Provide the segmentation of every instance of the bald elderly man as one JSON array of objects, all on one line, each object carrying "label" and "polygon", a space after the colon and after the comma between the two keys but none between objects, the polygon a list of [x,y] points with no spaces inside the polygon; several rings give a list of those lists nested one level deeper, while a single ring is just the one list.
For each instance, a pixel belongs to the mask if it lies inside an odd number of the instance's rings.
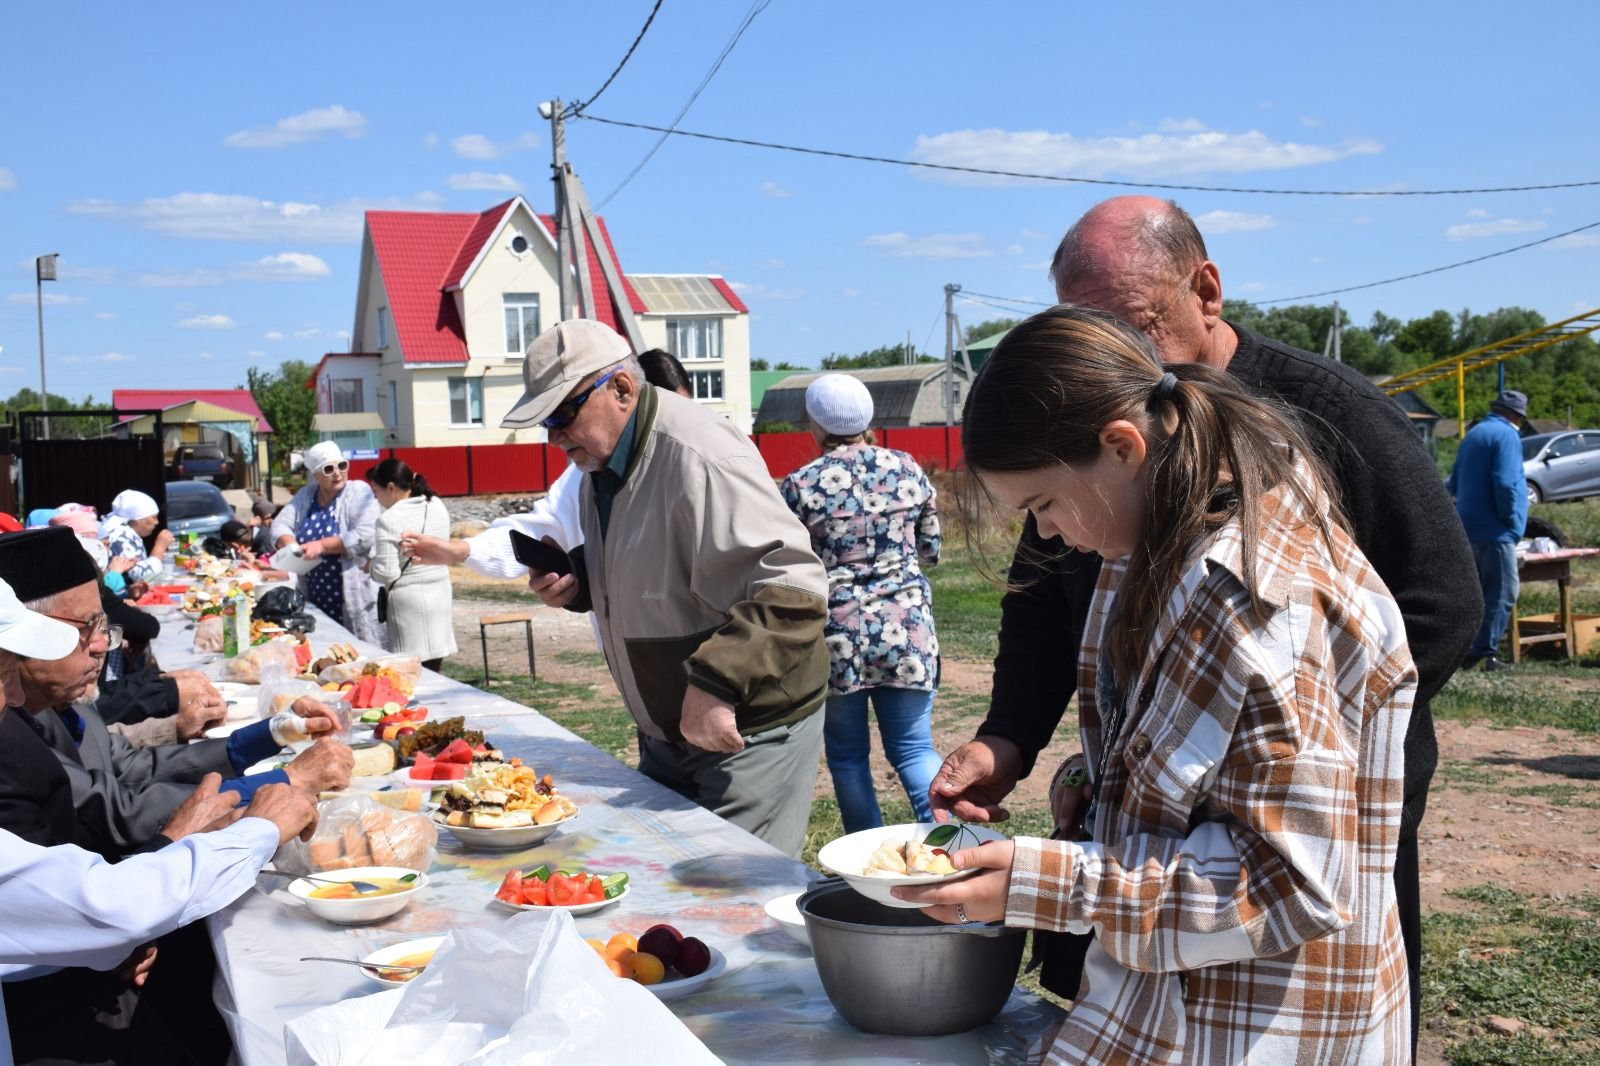
[{"label": "bald elderly man", "polygon": [[[1406,740],[1403,822],[1395,869],[1396,890],[1411,973],[1413,1043],[1420,993],[1420,912],[1417,835],[1438,754],[1428,702],[1462,662],[1483,614],[1482,601],[1472,554],[1448,493],[1421,441],[1397,405],[1352,368],[1258,335],[1224,320],[1221,273],[1190,216],[1173,202],[1128,195],[1103,202],[1086,213],[1063,237],[1051,267],[1058,299],[1114,313],[1150,336],[1165,362],[1201,362],[1227,373],[1300,412],[1305,431],[1336,477],[1355,539],[1400,605],[1421,680]],[[1039,665],[1075,662],[1101,560],[1097,555],[1062,551],[1060,541],[1042,541],[1029,517],[1010,572],[1014,590],[1004,597],[991,709],[976,738],[948,756],[932,787],[933,807],[963,819],[991,821],[1006,817],[1002,803],[1052,738],[1076,685],[1075,671]],[[1071,999],[1078,991],[1078,967],[1066,959],[1054,967],[1047,955],[1045,986]],[[1055,789],[1053,795],[1059,832],[1073,832],[1082,797],[1078,789]]]}]

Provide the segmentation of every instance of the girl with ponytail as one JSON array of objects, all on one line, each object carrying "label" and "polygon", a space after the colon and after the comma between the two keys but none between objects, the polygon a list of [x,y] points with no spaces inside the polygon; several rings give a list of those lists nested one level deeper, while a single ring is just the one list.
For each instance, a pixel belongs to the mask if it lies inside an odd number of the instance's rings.
[{"label": "girl with ponytail", "polygon": [[1002,341],[972,386],[965,409],[966,507],[993,503],[1032,513],[1041,535],[1105,557],[1078,661],[1080,733],[1091,801],[1082,825],[1049,840],[1022,838],[956,853],[955,866],[984,871],[955,885],[895,890],[943,921],[1002,920],[1012,926],[1097,935],[1087,954],[1081,992],[1045,1061],[1167,1063],[1281,1062],[1389,1063],[1409,1056],[1408,986],[1391,870],[1400,824],[1404,738],[1416,681],[1399,609],[1345,530],[1330,477],[1287,412],[1201,364],[1161,364],[1144,334],[1103,313],[1064,304],[1022,322]]}]

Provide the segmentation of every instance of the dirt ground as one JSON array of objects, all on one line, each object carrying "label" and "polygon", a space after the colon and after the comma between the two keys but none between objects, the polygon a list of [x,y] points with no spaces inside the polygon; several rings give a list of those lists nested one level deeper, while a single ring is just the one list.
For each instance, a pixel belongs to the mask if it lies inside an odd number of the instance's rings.
[{"label": "dirt ground", "polygon": [[[1505,728],[1442,720],[1437,725],[1440,759],[1421,836],[1423,904],[1430,912],[1466,909],[1446,893],[1453,889],[1486,883],[1553,898],[1592,890],[1600,875],[1600,755],[1592,738],[1554,728]],[[515,583],[491,582],[459,569],[454,573],[458,588],[478,589],[495,599],[457,594],[453,611],[460,650],[454,661],[481,665],[477,619],[510,611],[532,612],[540,679],[590,685],[613,699],[614,688],[599,656],[586,617],[544,609]],[[986,705],[992,671],[988,663],[946,661],[940,697],[935,705],[935,748],[944,753],[971,738]],[[1069,729],[1039,759],[1041,770],[1022,782],[1012,800],[1013,809],[1043,809],[1051,768],[1078,746]],[[523,674],[528,664],[520,626],[491,629],[489,659],[491,674]],[[874,765],[881,795],[894,795],[899,782],[875,745]],[[1437,1039],[1425,1031],[1419,1063],[1440,1066],[1446,1062]],[[1550,679],[1553,683],[1574,690],[1600,689],[1600,681]],[[818,795],[831,790],[825,771],[818,777]]]}]

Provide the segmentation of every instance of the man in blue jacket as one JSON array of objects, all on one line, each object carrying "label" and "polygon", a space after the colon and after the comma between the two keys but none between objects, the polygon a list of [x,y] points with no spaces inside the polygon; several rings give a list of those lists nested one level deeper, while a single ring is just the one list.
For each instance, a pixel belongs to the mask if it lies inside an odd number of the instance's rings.
[{"label": "man in blue jacket", "polygon": [[1475,556],[1485,603],[1484,618],[1465,665],[1481,662],[1487,671],[1509,668],[1497,656],[1497,648],[1519,594],[1519,580],[1515,546],[1524,534],[1528,510],[1528,496],[1519,430],[1526,417],[1528,398],[1520,391],[1504,390],[1491,405],[1490,414],[1470,430],[1462,441],[1448,484]]}]

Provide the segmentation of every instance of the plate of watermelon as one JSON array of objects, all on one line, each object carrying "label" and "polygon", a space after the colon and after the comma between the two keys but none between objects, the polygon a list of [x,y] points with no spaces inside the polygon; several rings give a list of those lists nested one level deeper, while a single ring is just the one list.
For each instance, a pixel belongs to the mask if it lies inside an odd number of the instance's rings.
[{"label": "plate of watermelon", "polygon": [[471,769],[474,756],[488,750],[486,746],[477,751],[464,740],[459,738],[452,741],[436,755],[418,751],[412,766],[397,773],[395,779],[412,786],[424,785],[431,787],[465,779]]},{"label": "plate of watermelon", "polygon": [[341,694],[348,699],[352,707],[359,710],[381,708],[392,703],[402,707],[410,701],[410,694],[405,692],[386,676],[365,675],[341,688]]},{"label": "plate of watermelon", "polygon": [[551,870],[546,864],[530,871],[513,870],[507,873],[495,897],[496,903],[513,910],[560,908],[575,916],[592,913],[618,902],[629,892],[628,877],[625,873],[606,875]]}]

